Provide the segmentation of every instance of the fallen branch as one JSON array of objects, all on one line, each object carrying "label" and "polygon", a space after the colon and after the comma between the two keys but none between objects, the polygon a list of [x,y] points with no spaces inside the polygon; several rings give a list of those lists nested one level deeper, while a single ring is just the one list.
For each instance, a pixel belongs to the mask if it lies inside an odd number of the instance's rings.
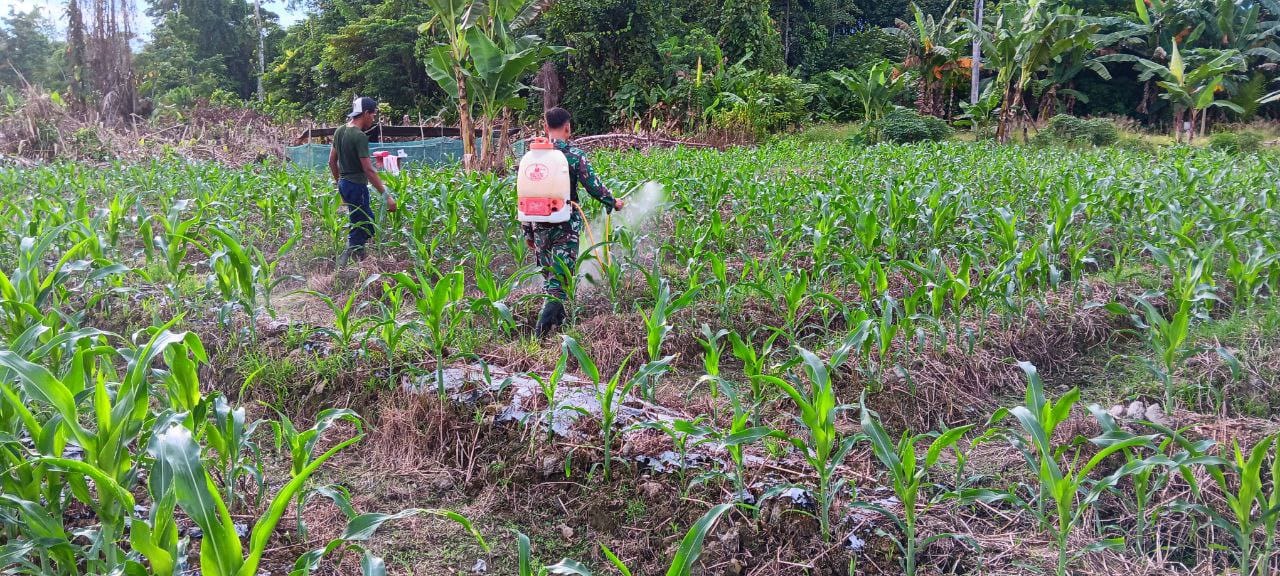
[{"label": "fallen branch", "polygon": [[671,147],[682,146],[696,148],[718,148],[714,145],[707,143],[667,138],[651,135],[644,135],[625,133],[612,133],[606,134],[587,136],[573,139],[573,143],[584,148],[624,148],[628,149],[658,147]]}]

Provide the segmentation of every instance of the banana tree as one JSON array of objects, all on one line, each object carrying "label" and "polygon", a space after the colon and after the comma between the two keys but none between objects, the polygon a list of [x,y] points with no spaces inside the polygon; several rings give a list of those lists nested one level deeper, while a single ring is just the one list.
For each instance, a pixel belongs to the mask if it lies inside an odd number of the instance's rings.
[{"label": "banana tree", "polygon": [[997,136],[999,141],[1008,142],[1015,123],[1021,124],[1025,133],[1026,127],[1022,122],[1029,118],[1024,105],[1026,91],[1042,69],[1061,58],[1074,47],[1087,41],[1096,28],[1085,21],[1080,12],[1066,7],[1053,8],[1052,3],[1042,0],[1023,0],[1002,5],[996,13],[996,21],[987,43],[988,60],[997,71],[996,83],[1003,93]]},{"label": "banana tree", "polygon": [[1104,34],[1099,30],[1118,19],[1083,18],[1080,28],[1068,30],[1061,40],[1065,49],[1046,65],[1045,75],[1034,82],[1037,93],[1041,95],[1038,121],[1043,123],[1056,114],[1060,95],[1064,101],[1067,114],[1071,114],[1076,101],[1088,103],[1088,97],[1073,88],[1075,80],[1085,70],[1091,71],[1106,82],[1113,79],[1105,64],[1119,62],[1131,62],[1135,59],[1130,55],[1113,52],[1101,53],[1135,32],[1129,28],[1124,28]]},{"label": "banana tree", "polygon": [[469,87],[465,67],[469,52],[466,31],[471,20],[469,16],[474,3],[464,0],[426,0],[434,16],[431,20],[419,26],[419,33],[426,33],[437,27],[444,31],[446,41],[433,47],[428,53],[426,66],[428,75],[439,84],[446,94],[457,101],[460,133],[463,144],[463,165],[469,170],[475,155],[475,141],[471,115],[472,107],[468,92]]},{"label": "banana tree", "polygon": [[[1123,39],[1116,46],[1130,56],[1162,62],[1168,60],[1168,53],[1164,48],[1176,39],[1185,47],[1196,43],[1205,31],[1206,23],[1214,17],[1206,8],[1206,3],[1201,0],[1135,0],[1135,9],[1133,13],[1116,22],[1118,32],[1123,32]],[[1154,95],[1151,82],[1144,80],[1144,94],[1135,111],[1141,114],[1148,114]]]},{"label": "banana tree", "polygon": [[[1138,59],[1139,81],[1146,81],[1159,76],[1158,85],[1166,91],[1160,96],[1174,105],[1174,127],[1176,140],[1182,142],[1184,118],[1193,126],[1199,114],[1211,107],[1221,107],[1237,112],[1243,111],[1238,105],[1226,100],[1217,100],[1216,94],[1221,86],[1226,73],[1240,69],[1244,63],[1235,50],[1222,51],[1213,58],[1188,71],[1176,41],[1173,42],[1169,65],[1165,65],[1145,59]],[[1187,143],[1192,139],[1192,132],[1187,130]]]},{"label": "banana tree", "polygon": [[967,70],[970,63],[969,59],[960,57],[960,49],[967,38],[959,19],[953,16],[956,4],[954,0],[938,18],[926,13],[913,2],[910,6],[912,22],[896,21],[896,30],[907,42],[907,57],[903,63],[905,68],[918,70],[920,86],[916,107],[920,113],[941,117],[946,114],[946,106],[943,102],[943,91],[952,72]]},{"label": "banana tree", "polygon": [[[863,122],[864,130],[874,130],[877,122],[893,105],[893,98],[903,88],[902,75],[895,75],[892,64],[887,61],[882,61],[875,64],[864,73],[860,74],[836,71],[829,74],[831,78],[843,85],[863,107]],[[878,139],[878,134],[868,133],[872,141]]]},{"label": "banana tree", "polygon": [[[506,126],[510,120],[510,110],[522,108],[525,102],[518,94],[528,87],[519,80],[537,68],[548,55],[567,51],[562,47],[548,47],[539,36],[527,35],[516,38],[514,33],[528,25],[547,4],[540,1],[500,0],[493,2],[458,0],[427,0],[436,17],[419,28],[424,33],[438,27],[445,32],[445,41],[431,48],[426,55],[426,71],[457,104],[464,147],[464,165],[468,168],[497,169],[504,149]],[[473,114],[478,112],[479,125],[486,139],[482,156],[477,157]],[[500,142],[493,142],[492,129],[501,115],[504,124]]]}]

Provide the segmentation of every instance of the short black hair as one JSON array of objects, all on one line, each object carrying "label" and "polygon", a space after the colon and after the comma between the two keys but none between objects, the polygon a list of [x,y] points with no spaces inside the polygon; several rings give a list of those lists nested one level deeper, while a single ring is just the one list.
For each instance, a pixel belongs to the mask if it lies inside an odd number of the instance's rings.
[{"label": "short black hair", "polygon": [[545,116],[545,120],[548,128],[553,129],[558,129],[570,122],[572,118],[570,113],[566,110],[560,107],[554,107],[546,111]]}]

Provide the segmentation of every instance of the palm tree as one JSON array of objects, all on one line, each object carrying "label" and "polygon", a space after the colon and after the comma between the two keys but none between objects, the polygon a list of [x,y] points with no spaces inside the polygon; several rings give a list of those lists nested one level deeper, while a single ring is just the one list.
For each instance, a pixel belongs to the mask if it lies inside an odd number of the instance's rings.
[{"label": "palm tree", "polygon": [[[1144,59],[1138,59],[1138,67],[1142,71],[1138,79],[1144,82],[1158,76],[1156,84],[1166,91],[1160,96],[1170,101],[1174,107],[1174,128],[1177,141],[1182,141],[1184,119],[1193,126],[1199,114],[1211,107],[1220,107],[1239,112],[1242,108],[1227,100],[1218,100],[1216,96],[1227,73],[1241,69],[1245,62],[1235,50],[1224,51],[1188,72],[1176,40],[1172,44],[1170,63],[1166,65]],[[1187,133],[1187,142],[1191,142],[1191,132]]]}]

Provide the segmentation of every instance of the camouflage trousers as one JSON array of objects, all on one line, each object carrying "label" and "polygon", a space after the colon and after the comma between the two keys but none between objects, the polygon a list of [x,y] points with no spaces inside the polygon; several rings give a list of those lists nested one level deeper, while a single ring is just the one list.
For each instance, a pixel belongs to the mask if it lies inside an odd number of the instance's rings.
[{"label": "camouflage trousers", "polygon": [[576,215],[567,222],[554,224],[544,223],[527,223],[522,225],[527,245],[534,250],[535,258],[544,279],[544,292],[563,301],[568,299],[564,283],[573,281],[579,249],[579,233],[582,226],[581,221]]}]

